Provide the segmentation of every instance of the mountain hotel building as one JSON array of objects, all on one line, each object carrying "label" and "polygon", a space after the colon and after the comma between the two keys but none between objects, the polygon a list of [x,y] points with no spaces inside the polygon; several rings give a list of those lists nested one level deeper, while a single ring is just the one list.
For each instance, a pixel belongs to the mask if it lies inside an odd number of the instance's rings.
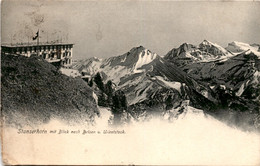
[{"label": "mountain hotel building", "polygon": [[61,63],[59,64],[66,67],[72,64],[73,46],[73,44],[57,43],[40,43],[39,45],[33,44],[16,44],[2,45],[1,48],[1,53],[4,54],[11,54],[21,55],[29,57],[32,55],[36,55],[40,56],[44,59],[50,63]]}]

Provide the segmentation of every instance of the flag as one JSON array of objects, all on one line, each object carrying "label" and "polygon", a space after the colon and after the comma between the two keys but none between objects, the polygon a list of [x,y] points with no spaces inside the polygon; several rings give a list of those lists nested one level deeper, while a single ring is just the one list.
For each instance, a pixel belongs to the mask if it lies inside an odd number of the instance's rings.
[{"label": "flag", "polygon": [[39,30],[38,30],[35,37],[33,37],[33,40],[36,40],[39,36]]}]

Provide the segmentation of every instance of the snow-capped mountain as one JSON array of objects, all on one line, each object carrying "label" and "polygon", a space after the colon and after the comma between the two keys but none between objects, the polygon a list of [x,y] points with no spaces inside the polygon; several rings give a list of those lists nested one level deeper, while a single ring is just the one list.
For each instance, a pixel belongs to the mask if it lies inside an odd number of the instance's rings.
[{"label": "snow-capped mountain", "polygon": [[96,57],[93,57],[85,60],[81,60],[76,63],[72,65],[72,68],[77,70],[81,73],[83,72],[84,74],[91,75],[97,72],[99,69],[102,63],[102,59],[100,59]]},{"label": "snow-capped mountain", "polygon": [[251,44],[251,45],[246,43],[234,41],[234,42],[228,44],[228,46],[229,47],[225,48],[234,54],[238,54],[242,53],[246,51],[252,52],[259,57],[260,57],[260,46],[257,44]]},{"label": "snow-capped mountain", "polygon": [[120,80],[120,78],[131,75],[136,73],[140,73],[145,72],[139,68],[143,67],[142,66],[147,64],[159,57],[156,53],[154,53],[147,49],[142,46],[138,46],[140,47],[135,47],[123,55],[111,57],[107,59],[101,60],[103,59],[93,58],[87,59],[83,61],[81,61],[73,65],[72,68],[76,69],[83,73],[91,76],[92,75],[97,73],[98,72],[102,73],[104,79],[108,79],[112,81],[117,84],[119,84]]},{"label": "snow-capped mountain", "polygon": [[199,49],[207,55],[211,57],[213,57],[217,59],[228,56],[228,57],[232,56],[227,50],[215,43],[213,43],[207,40],[205,40],[199,45]]},{"label": "snow-capped mountain", "polygon": [[[260,109],[260,85],[259,87],[260,77],[259,73],[260,71],[260,64],[259,53],[256,48],[248,44],[241,44],[241,42],[233,42],[233,44],[231,43],[227,49],[235,55],[230,57],[226,59],[217,59],[213,61],[205,62],[196,62],[188,64],[184,66],[179,67],[188,74],[188,76],[194,79],[201,84],[209,87],[213,90],[214,98],[218,100],[220,104],[216,107],[220,107],[223,109],[228,109],[231,114],[238,110],[238,119],[243,118],[242,114],[246,114],[246,116],[253,116],[249,123],[255,123],[260,124],[259,107]],[[223,117],[226,118],[232,115],[223,116]],[[241,113],[242,110],[245,113]]]},{"label": "snow-capped mountain", "polygon": [[198,62],[206,62],[218,59],[225,59],[233,56],[233,54],[217,44],[211,42],[207,40],[204,40],[203,42],[198,45],[200,46],[191,45],[193,44],[184,43],[178,48],[174,48],[164,56],[165,59],[170,61],[174,63],[179,66],[183,66],[191,63]]},{"label": "snow-capped mountain", "polygon": [[125,66],[126,68],[130,69],[129,71],[133,73],[137,73],[141,72],[140,67],[151,62],[155,59],[156,59],[157,55],[158,54],[154,53],[147,49],[142,46],[138,46],[140,47],[135,47],[133,48],[128,52],[122,55],[109,58],[103,62],[102,68],[108,65],[112,68],[119,65],[121,66]]},{"label": "snow-capped mountain", "polygon": [[[128,110],[134,118],[145,117],[150,114],[161,114],[167,110],[172,109],[179,108],[185,101],[189,100],[190,105],[220,117],[220,111],[228,109],[229,112],[250,110],[252,117],[257,116],[259,112],[260,89],[259,84],[260,79],[259,74],[260,68],[259,53],[255,46],[250,45],[246,45],[248,49],[238,44],[231,46],[225,49],[218,45],[205,40],[198,46],[185,43],[175,50],[175,48],[162,57],[141,46],[132,48],[129,52],[119,56],[115,56],[104,60],[96,59],[91,59],[75,64],[73,67],[90,75],[100,72],[104,81],[111,80],[115,85],[117,90],[123,91],[126,96],[129,105]],[[240,114],[236,114],[238,119],[242,117]],[[235,47],[241,49],[230,49]],[[242,50],[242,54],[237,52]]]},{"label": "snow-capped mountain", "polygon": [[[211,96],[211,88],[198,84],[194,79],[187,77],[187,74],[177,67],[173,65],[166,60],[156,54],[141,46],[132,49],[128,52],[122,55],[109,58],[102,61],[100,67],[96,71],[100,73],[105,81],[110,80],[117,85],[116,89],[124,91],[129,105],[131,105],[131,109],[138,109],[142,108],[147,109],[158,109],[164,110],[169,107],[175,107],[181,104],[182,101],[189,99],[191,103],[198,106],[197,100],[195,98],[202,100],[213,102],[218,102]],[[79,68],[88,71],[95,71],[90,68],[94,65],[81,65],[87,68]],[[81,66],[78,63],[77,66]]]},{"label": "snow-capped mountain", "polygon": [[147,64],[148,64],[154,60],[159,57],[156,53],[154,53],[147,49],[142,46],[138,46],[140,47],[135,47],[133,48],[128,52],[122,55],[113,57],[106,59],[103,61],[101,66],[100,67],[100,71],[108,79],[112,81],[117,84],[119,84],[121,78],[133,75],[133,74],[142,73],[145,71],[140,68],[143,66]]}]

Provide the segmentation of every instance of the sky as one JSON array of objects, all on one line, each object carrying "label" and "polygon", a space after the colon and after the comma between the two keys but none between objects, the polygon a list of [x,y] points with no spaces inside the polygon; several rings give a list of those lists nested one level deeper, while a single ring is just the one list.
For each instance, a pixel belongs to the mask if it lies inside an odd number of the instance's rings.
[{"label": "sky", "polygon": [[2,43],[31,42],[32,37],[40,28],[40,42],[59,40],[63,42],[74,43],[73,55],[75,59],[83,59],[95,56],[101,58],[106,58],[123,54],[133,48],[141,45],[154,52],[160,55],[164,55],[173,48],[175,48],[185,42],[197,45],[205,39],[225,47],[232,41],[237,41],[249,43],[260,43],[260,2],[207,2],[203,1],[197,2],[163,1],[125,1],[121,0],[115,1],[102,1],[92,0],[93,1],[76,0],[72,1],[66,0],[25,0],[21,1],[17,0],[3,0],[1,6],[1,29]]}]

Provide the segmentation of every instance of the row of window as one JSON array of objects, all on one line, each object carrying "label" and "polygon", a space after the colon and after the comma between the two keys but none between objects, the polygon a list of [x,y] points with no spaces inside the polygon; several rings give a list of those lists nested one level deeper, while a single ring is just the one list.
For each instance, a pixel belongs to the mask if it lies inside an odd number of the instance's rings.
[{"label": "row of window", "polygon": [[[71,50],[72,46],[70,45],[55,46],[51,45],[52,46],[39,46],[40,51],[57,50],[55,49],[60,50]],[[34,47],[21,47],[9,49],[6,49],[7,52],[8,50],[11,51],[12,49],[12,52],[25,52],[32,51],[36,52],[38,50],[36,46]]]}]

